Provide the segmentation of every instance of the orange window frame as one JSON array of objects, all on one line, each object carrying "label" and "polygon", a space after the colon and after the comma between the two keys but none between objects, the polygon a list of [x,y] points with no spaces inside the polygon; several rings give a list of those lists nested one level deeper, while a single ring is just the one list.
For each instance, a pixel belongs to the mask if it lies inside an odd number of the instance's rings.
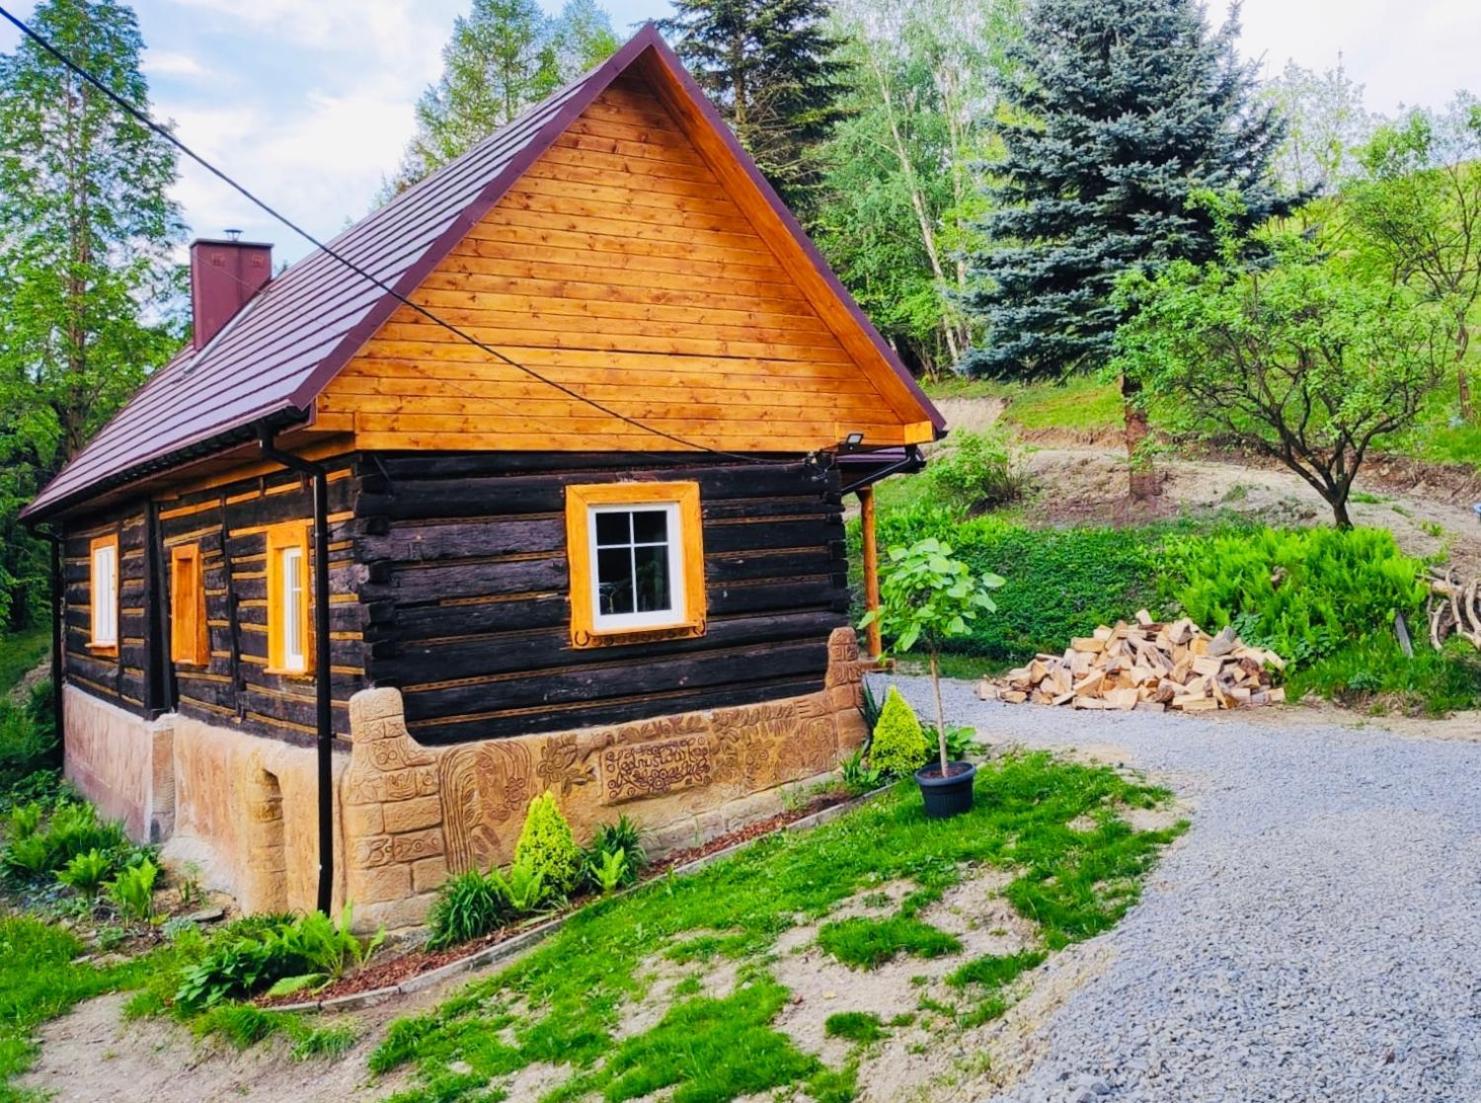
[{"label": "orange window frame", "polygon": [[[570,601],[570,639],[573,647],[586,648],[658,635],[703,635],[706,623],[706,602],[702,521],[699,487],[697,482],[670,482],[662,483],[619,483],[566,486],[565,512]],[[683,608],[672,621],[635,627],[607,628],[598,624],[591,514],[594,507],[640,507],[655,505],[676,506],[679,533],[670,540],[670,548],[681,556],[679,574]]]},{"label": "orange window frame", "polygon": [[170,649],[172,663],[202,666],[209,663],[209,641],[201,550],[198,543],[173,546],[170,550],[171,616]]},{"label": "orange window frame", "polygon": [[[295,676],[312,673],[314,645],[312,624],[310,620],[310,564],[307,520],[280,523],[269,527],[266,532],[266,569],[267,595],[268,673]],[[302,634],[300,655],[302,664],[290,664],[287,634],[289,626],[284,615],[287,583],[283,571],[284,551],[297,548],[300,553],[300,581],[297,608],[297,622]]]},{"label": "orange window frame", "polygon": [[[117,655],[121,630],[120,557],[119,536],[115,533],[92,538],[89,549],[89,650],[99,654]],[[103,604],[99,596],[98,551],[105,548],[112,548],[111,576],[109,580],[111,596],[113,639],[98,641],[99,617]]]}]

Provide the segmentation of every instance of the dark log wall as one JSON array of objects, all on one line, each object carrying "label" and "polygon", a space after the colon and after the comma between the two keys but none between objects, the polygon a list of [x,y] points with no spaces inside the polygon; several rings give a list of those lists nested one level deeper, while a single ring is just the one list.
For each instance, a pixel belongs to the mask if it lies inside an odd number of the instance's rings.
[{"label": "dark log wall", "polygon": [[[450,454],[373,455],[362,467],[357,555],[368,571],[364,586],[374,652],[366,669],[373,683],[402,689],[410,730],[421,742],[438,743],[564,729],[814,692],[823,685],[829,631],[847,623],[848,596],[837,471],[797,460],[755,465],[732,461],[664,463],[646,455]],[[570,647],[563,487],[628,479],[699,482],[703,516],[708,622],[704,636],[586,649]]]},{"label": "dark log wall", "polygon": [[[65,629],[64,654],[67,681],[122,708],[142,714],[148,706],[151,639],[146,629],[151,582],[146,546],[147,513],[142,503],[104,513],[67,525],[64,538]],[[92,652],[88,646],[91,631],[90,608],[91,539],[113,533],[119,537],[119,645],[116,654]]]},{"label": "dark log wall", "polygon": [[[226,720],[253,731],[307,741],[315,733],[315,683],[312,675],[286,676],[267,674],[266,527],[283,521],[309,519],[313,510],[308,480],[294,473],[279,472],[187,495],[159,506],[159,525],[163,546],[199,541],[202,552],[210,643],[210,663],[203,669],[176,664],[173,668],[180,712],[218,723]],[[350,460],[329,463],[331,631],[331,679],[336,734],[348,735],[348,698],[364,686],[363,609],[355,593],[362,573],[353,562],[352,505],[356,485]]]},{"label": "dark log wall", "polygon": [[[106,695],[141,715],[174,707],[189,715],[303,743],[314,736],[315,685],[313,676],[280,676],[267,673],[265,529],[269,524],[311,517],[311,497],[306,480],[293,473],[277,472],[155,503],[156,562],[146,569],[146,512],[123,524],[121,547],[123,608],[121,689]],[[356,593],[365,572],[354,563],[352,502],[357,486],[349,459],[330,462],[332,685],[336,734],[348,734],[348,698],[367,684],[364,675],[365,610]],[[201,546],[210,646],[209,664],[199,667],[168,662],[168,548],[186,542]],[[101,696],[106,674],[121,677],[106,664],[86,656],[88,562],[88,540],[102,531],[95,521],[68,523],[68,680]],[[143,596],[146,580],[160,593],[158,631],[146,634]],[[141,636],[147,635],[159,654],[157,703],[146,692],[149,670]]]}]

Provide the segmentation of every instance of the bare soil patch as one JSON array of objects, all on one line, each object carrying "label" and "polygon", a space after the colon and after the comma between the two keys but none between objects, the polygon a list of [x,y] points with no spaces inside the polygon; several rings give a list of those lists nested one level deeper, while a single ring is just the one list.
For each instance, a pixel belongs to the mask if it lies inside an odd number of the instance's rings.
[{"label": "bare soil patch", "polygon": [[[1053,523],[1135,523],[1170,517],[1188,511],[1228,510],[1279,525],[1322,525],[1330,523],[1330,510],[1313,489],[1288,470],[1220,459],[1172,459],[1161,462],[1162,494],[1152,503],[1132,503],[1127,499],[1124,455],[1108,449],[1043,447],[1029,456],[1029,467],[1043,489],[1041,514]],[[1401,465],[1406,478],[1382,479],[1379,465],[1372,477],[1364,480],[1350,508],[1355,524],[1389,529],[1407,554],[1430,556],[1449,546],[1450,562],[1466,573],[1481,570],[1481,529],[1462,490],[1447,489],[1445,483],[1422,480],[1410,465]]]}]

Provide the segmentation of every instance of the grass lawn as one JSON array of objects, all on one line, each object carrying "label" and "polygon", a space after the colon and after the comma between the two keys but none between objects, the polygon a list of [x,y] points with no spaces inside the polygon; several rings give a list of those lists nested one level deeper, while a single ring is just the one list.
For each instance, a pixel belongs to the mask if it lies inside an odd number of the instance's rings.
[{"label": "grass lawn", "polygon": [[[909,962],[940,957],[956,979],[941,988],[956,995],[952,1004],[922,994],[920,1012],[936,1030],[957,1030],[1007,1009],[1013,980],[1048,953],[1107,929],[1138,897],[1140,882],[1161,848],[1183,828],[1135,832],[1116,811],[1161,804],[1169,795],[1102,768],[1064,762],[1043,754],[1018,754],[987,764],[979,772],[975,810],[953,821],[926,821],[912,784],[813,831],[771,837],[693,876],[656,881],[629,895],[590,906],[523,960],[485,980],[476,981],[430,1013],[397,1021],[370,1060],[376,1073],[413,1065],[414,1085],[394,1097],[397,1103],[498,1099],[508,1077],[535,1063],[570,1067],[532,1098],[554,1103],[596,1095],[615,1103],[671,1088],[673,1103],[721,1103],[760,1091],[800,1090],[817,1103],[840,1103],[853,1098],[860,1049],[876,1036],[877,1008],[850,1005],[850,992],[841,992],[828,1034],[851,1039],[852,1056],[841,1065],[826,1065],[775,1025],[791,994],[778,978],[777,940],[790,929],[818,925],[817,945],[836,962],[863,972],[896,958]],[[966,961],[955,936],[930,923],[930,905],[984,869],[1003,871],[1002,899],[1036,932],[1032,952],[1011,962]],[[649,990],[655,966],[680,973],[654,1024],[619,1035]],[[828,918],[846,900],[883,899],[890,914]],[[719,991],[703,992],[699,977],[722,961],[734,965],[734,979]],[[908,887],[898,901],[880,889],[902,882]]]},{"label": "grass lawn", "polygon": [[50,647],[51,632],[49,627],[45,626],[0,636],[0,694],[8,693],[28,671],[35,667],[47,654]]},{"label": "grass lawn", "polygon": [[1119,429],[1122,424],[1123,408],[1117,385],[1090,377],[1078,376],[1061,383],[1052,381],[1025,383],[967,379],[956,376],[948,376],[937,382],[924,381],[922,387],[932,399],[999,399],[1007,404],[1003,417],[1005,421],[1027,430],[1059,429],[1081,432]]},{"label": "grass lawn", "polygon": [[42,1023],[67,1012],[76,1003],[108,992],[136,988],[143,984],[154,964],[146,956],[102,968],[89,964],[74,964],[74,959],[85,952],[82,944],[69,932],[26,915],[0,916],[0,1103],[15,1103],[35,1097],[16,1088],[10,1082],[29,1067],[37,1049],[31,1040],[34,1030]]}]

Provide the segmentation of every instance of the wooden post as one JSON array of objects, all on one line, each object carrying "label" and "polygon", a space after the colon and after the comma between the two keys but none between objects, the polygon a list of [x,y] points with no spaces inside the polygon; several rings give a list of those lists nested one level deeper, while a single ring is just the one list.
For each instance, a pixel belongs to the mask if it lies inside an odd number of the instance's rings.
[{"label": "wooden post", "polygon": [[[875,518],[875,504],[872,486],[866,486],[857,491],[861,509],[862,551],[866,607],[867,611],[876,611],[880,605]],[[876,620],[867,625],[868,651],[871,658],[878,659],[882,651],[882,641],[880,625]]]}]

